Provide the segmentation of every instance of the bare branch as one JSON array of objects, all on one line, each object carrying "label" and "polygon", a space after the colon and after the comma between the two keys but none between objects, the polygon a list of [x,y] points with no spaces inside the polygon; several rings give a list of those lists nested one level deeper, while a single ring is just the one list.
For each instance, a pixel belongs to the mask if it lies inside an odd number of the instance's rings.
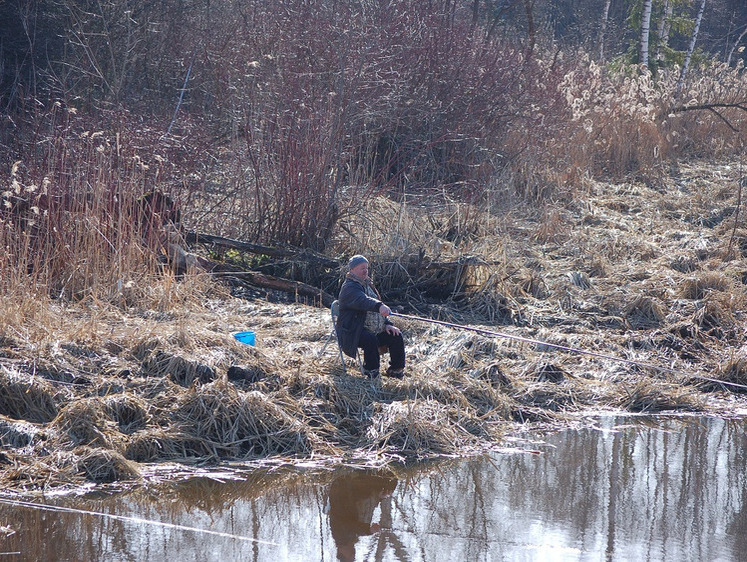
[{"label": "bare branch", "polygon": [[712,112],[717,116],[734,132],[738,132],[738,129],[731,124],[717,109],[738,109],[747,112],[747,100],[744,101],[729,103],[715,103],[679,106],[671,110],[671,113],[680,113],[688,111],[692,111],[703,110]]}]

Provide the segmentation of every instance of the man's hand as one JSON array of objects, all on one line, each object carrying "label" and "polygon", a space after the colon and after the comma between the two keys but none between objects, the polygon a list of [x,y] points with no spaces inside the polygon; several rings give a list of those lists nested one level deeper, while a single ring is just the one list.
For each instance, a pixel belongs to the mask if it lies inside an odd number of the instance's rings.
[{"label": "man's hand", "polygon": [[379,313],[384,317],[388,317],[391,313],[391,309],[386,305],[382,303],[382,304],[379,308]]},{"label": "man's hand", "polygon": [[385,327],[385,331],[390,334],[394,336],[398,336],[402,334],[401,333],[400,329],[393,325],[386,325]]}]

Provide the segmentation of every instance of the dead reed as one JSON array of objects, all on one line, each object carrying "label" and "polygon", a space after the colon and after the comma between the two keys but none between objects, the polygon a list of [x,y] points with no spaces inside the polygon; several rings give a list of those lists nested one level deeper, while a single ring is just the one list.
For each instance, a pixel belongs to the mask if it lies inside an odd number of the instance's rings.
[{"label": "dead reed", "polygon": [[56,417],[58,410],[57,401],[55,397],[57,393],[55,388],[42,378],[30,376],[24,374],[2,366],[0,370],[0,414],[16,419],[40,423],[47,423]]},{"label": "dead reed", "polygon": [[638,382],[630,389],[625,391],[625,395],[620,397],[618,404],[628,410],[635,412],[653,413],[671,410],[692,411],[696,412],[704,410],[704,403],[703,399],[693,394],[690,389],[678,385],[663,383],[656,383],[649,380]]},{"label": "dead reed", "polygon": [[258,457],[279,454],[287,456],[309,455],[313,449],[312,441],[309,437],[307,428],[300,417],[301,411],[297,409],[291,414],[265,394],[256,391],[240,392],[233,385],[219,382],[198,387],[182,396],[176,405],[173,413],[177,426],[185,433],[200,441],[213,451],[215,458],[237,458]]},{"label": "dead reed", "polygon": [[370,449],[374,451],[382,451],[411,458],[422,458],[433,454],[454,454],[462,447],[476,442],[476,438],[453,421],[457,415],[454,408],[433,400],[425,400],[394,402],[377,407],[365,436]]},{"label": "dead reed", "polygon": [[82,445],[112,449],[117,447],[121,441],[117,426],[107,415],[106,406],[103,399],[96,397],[76,400],[69,403],[62,408],[57,416],[50,425],[57,437],[74,446]]},{"label": "dead reed", "polygon": [[83,474],[87,480],[97,483],[127,482],[139,479],[140,473],[138,465],[122,456],[119,452],[107,449],[83,447],[72,450],[76,457],[76,470]]}]

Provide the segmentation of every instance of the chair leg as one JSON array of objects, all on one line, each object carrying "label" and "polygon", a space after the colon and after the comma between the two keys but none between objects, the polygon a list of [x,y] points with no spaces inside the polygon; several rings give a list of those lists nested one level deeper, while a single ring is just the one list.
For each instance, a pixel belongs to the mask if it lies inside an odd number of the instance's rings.
[{"label": "chair leg", "polygon": [[347,374],[346,366],[343,352],[340,344],[338,339],[338,348],[340,359],[342,366],[343,370],[343,374]]},{"label": "chair leg", "polygon": [[317,356],[320,357],[324,354],[328,345],[332,340],[335,335],[334,329],[328,337],[323,347]]}]

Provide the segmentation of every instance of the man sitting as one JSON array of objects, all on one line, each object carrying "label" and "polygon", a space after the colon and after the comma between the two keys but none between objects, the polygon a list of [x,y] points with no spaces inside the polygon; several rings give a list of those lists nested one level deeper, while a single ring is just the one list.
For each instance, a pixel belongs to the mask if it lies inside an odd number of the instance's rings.
[{"label": "man sitting", "polygon": [[337,323],[337,336],[344,354],[354,358],[358,348],[362,348],[364,356],[363,374],[370,378],[379,377],[380,359],[379,348],[388,348],[390,356],[390,365],[385,374],[397,378],[403,378],[405,363],[405,348],[401,331],[390,320],[391,309],[383,303],[369,276],[369,262],[363,255],[355,255],[348,261],[348,272],[339,294],[339,317]]}]

